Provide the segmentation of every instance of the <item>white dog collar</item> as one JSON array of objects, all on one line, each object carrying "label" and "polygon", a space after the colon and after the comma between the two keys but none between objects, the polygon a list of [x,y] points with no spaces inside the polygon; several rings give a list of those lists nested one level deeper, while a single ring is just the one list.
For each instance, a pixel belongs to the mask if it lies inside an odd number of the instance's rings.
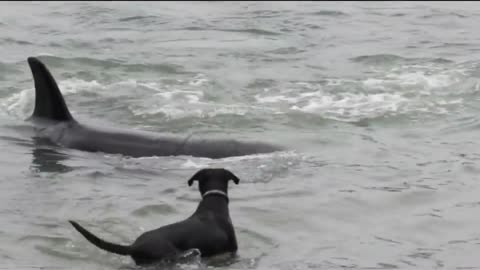
[{"label": "white dog collar", "polygon": [[228,199],[228,197],[227,193],[224,192],[220,190],[212,190],[205,192],[202,196],[202,198],[204,198],[209,195],[214,194],[221,195]]}]

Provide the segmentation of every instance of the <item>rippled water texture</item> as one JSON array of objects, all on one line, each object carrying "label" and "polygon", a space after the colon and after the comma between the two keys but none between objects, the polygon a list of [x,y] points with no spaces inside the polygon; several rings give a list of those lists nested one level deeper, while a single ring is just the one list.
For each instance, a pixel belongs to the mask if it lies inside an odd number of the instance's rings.
[{"label": "rippled water texture", "polygon": [[[480,4],[473,2],[134,2],[22,2],[0,2],[0,165],[0,269],[137,269],[132,260],[96,249],[68,224],[67,219],[75,219],[96,234],[110,241],[127,244],[144,232],[190,216],[201,197],[196,186],[188,187],[186,181],[200,168],[212,166],[230,168],[240,179],[240,184],[230,186],[230,211],[237,233],[239,251],[237,259],[191,260],[171,267],[182,269],[203,269],[207,267],[226,269],[480,269],[480,211],[479,161],[480,101]],[[49,145],[32,138],[30,126],[24,120],[33,112],[33,83],[26,59],[35,55],[45,62],[59,83],[72,114],[80,121],[161,132],[254,139],[285,145],[290,150],[279,153],[213,160],[186,156],[135,158],[78,151]]]}]

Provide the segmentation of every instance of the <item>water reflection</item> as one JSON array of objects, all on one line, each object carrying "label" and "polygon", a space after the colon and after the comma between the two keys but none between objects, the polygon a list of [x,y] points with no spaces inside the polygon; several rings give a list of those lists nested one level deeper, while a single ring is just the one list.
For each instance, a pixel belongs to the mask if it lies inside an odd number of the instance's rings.
[{"label": "water reflection", "polygon": [[31,169],[40,172],[45,172],[64,173],[69,172],[74,169],[70,167],[63,164],[68,159],[68,155],[62,153],[55,150],[55,145],[44,139],[36,137],[32,137],[33,145],[32,156],[33,154]]},{"label": "water reflection", "polygon": [[29,125],[6,125],[7,129],[4,133],[8,133],[0,135],[0,140],[3,140],[12,143],[21,147],[20,149],[28,149],[28,151],[32,148],[32,157],[33,155],[32,163],[30,167],[31,170],[36,172],[63,173],[69,172],[74,169],[63,164],[68,159],[68,155],[62,153],[56,150],[58,146],[54,144],[47,139],[36,136],[36,128]]}]

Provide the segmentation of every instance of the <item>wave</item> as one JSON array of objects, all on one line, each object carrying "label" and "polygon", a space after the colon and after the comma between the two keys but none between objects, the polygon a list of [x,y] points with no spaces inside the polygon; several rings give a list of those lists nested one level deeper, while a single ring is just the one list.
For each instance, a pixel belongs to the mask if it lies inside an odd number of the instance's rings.
[{"label": "wave", "polygon": [[[144,123],[146,118],[158,123],[159,117],[168,120],[179,119],[191,121],[218,117],[219,121],[230,121],[241,118],[250,123],[274,120],[289,121],[292,114],[299,113],[337,121],[353,122],[384,117],[421,114],[442,115],[455,110],[467,103],[470,96],[477,94],[480,88],[480,81],[474,76],[478,69],[478,62],[455,64],[445,58],[409,58],[388,54],[357,56],[351,60],[362,63],[404,62],[389,68],[371,72],[363,78],[343,78],[327,77],[317,81],[301,81],[281,82],[257,79],[247,86],[250,90],[255,90],[246,102],[235,101],[230,103],[212,97],[210,92],[215,85],[206,74],[193,74],[176,79],[144,81],[131,79],[110,83],[74,78],[58,81],[64,95],[78,95],[72,102],[82,105],[97,102],[107,108],[122,109],[118,114],[130,113],[132,117],[140,117]],[[0,101],[7,112],[23,118],[33,109],[34,93],[32,84],[32,88],[22,90]],[[65,61],[73,63],[87,63],[92,66],[130,66],[119,60],[101,60],[86,58],[64,58],[53,56],[41,56],[51,63],[61,63]],[[293,47],[286,50],[295,52]],[[75,105],[70,106],[73,113]],[[97,98],[92,102],[92,96]]]},{"label": "wave", "polygon": [[391,54],[377,54],[373,55],[364,55],[350,58],[351,61],[367,65],[387,65],[397,63],[423,63],[427,62],[439,64],[443,64],[454,63],[451,60],[443,58],[412,58],[402,57],[397,55]]},{"label": "wave", "polygon": [[60,67],[64,68],[66,64],[67,65],[83,65],[92,67],[96,67],[108,69],[118,69],[123,70],[126,72],[155,72],[171,74],[189,74],[190,72],[185,71],[183,67],[178,65],[172,64],[161,64],[147,63],[143,64],[137,63],[126,63],[125,61],[117,59],[97,59],[85,57],[79,57],[67,58],[55,56],[51,54],[43,53],[37,57],[46,63],[50,67]]},{"label": "wave", "polygon": [[307,15],[320,16],[324,16],[341,17],[348,16],[350,15],[344,12],[333,10],[320,10],[322,11],[317,11],[304,14]]},{"label": "wave", "polygon": [[131,214],[135,216],[141,217],[145,217],[153,215],[163,215],[168,214],[177,213],[176,209],[173,207],[167,204],[155,204],[153,205],[146,205],[139,208],[133,211]]},{"label": "wave", "polygon": [[[463,65],[458,65],[449,69],[428,65],[424,66],[416,65],[405,65],[400,68],[394,68],[382,74],[361,79],[328,78],[315,82],[296,82],[284,87],[273,86],[254,96],[256,103],[282,109],[282,114],[291,111],[297,111],[339,121],[356,122],[361,120],[389,116],[406,115],[418,113],[424,114],[443,115],[467,103],[468,96],[478,94],[480,87],[480,80],[467,77],[471,70]],[[388,56],[394,59],[404,59],[396,56]],[[375,57],[386,58],[383,55]]]},{"label": "wave", "polygon": [[0,76],[3,76],[9,73],[15,73],[19,72],[19,70],[15,65],[15,64],[6,63],[0,62]]},{"label": "wave", "polygon": [[[91,81],[74,78],[57,81],[63,95],[66,96],[79,94],[85,96],[102,96],[105,98],[112,98],[118,100],[128,98],[140,98],[143,96],[154,96],[154,99],[145,99],[145,106],[156,104],[156,102],[164,103],[169,103],[173,101],[185,101],[188,103],[197,103],[204,94],[202,90],[195,90],[200,87],[209,82],[208,78],[201,74],[198,74],[183,83],[194,89],[190,90],[168,90],[164,85],[159,82],[145,81],[140,81],[132,79],[106,84],[102,84],[96,80]],[[33,87],[21,90],[1,100],[0,102],[7,113],[11,115],[15,115],[20,118],[25,118],[27,114],[33,110],[34,104],[35,92]],[[137,109],[132,104],[131,108],[134,115],[149,114],[155,114],[161,112],[158,107],[143,110]],[[69,109],[74,113],[74,106],[70,106]],[[72,101],[66,101],[72,104]]]},{"label": "wave", "polygon": [[28,41],[16,39],[10,38],[3,38],[5,39],[0,39],[0,44],[6,44],[23,45],[34,45],[34,43]]},{"label": "wave", "polygon": [[126,17],[118,19],[118,21],[122,22],[135,21],[142,20],[142,21],[146,19],[152,19],[159,18],[156,16],[133,16],[129,17]]},{"label": "wave", "polygon": [[249,34],[260,35],[275,36],[280,35],[282,34],[273,31],[255,28],[249,28],[245,29],[217,29],[217,31],[232,32],[246,33]]}]

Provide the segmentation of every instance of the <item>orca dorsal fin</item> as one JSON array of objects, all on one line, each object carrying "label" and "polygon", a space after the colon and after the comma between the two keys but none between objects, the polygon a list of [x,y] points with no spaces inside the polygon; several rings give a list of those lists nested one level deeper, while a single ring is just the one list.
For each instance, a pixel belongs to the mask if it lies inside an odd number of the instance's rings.
[{"label": "orca dorsal fin", "polygon": [[38,59],[34,57],[28,57],[28,63],[32,72],[35,86],[35,108],[32,117],[44,118],[49,120],[62,121],[71,121],[73,119],[67,107],[64,99],[53,76],[51,74],[47,67]]}]

